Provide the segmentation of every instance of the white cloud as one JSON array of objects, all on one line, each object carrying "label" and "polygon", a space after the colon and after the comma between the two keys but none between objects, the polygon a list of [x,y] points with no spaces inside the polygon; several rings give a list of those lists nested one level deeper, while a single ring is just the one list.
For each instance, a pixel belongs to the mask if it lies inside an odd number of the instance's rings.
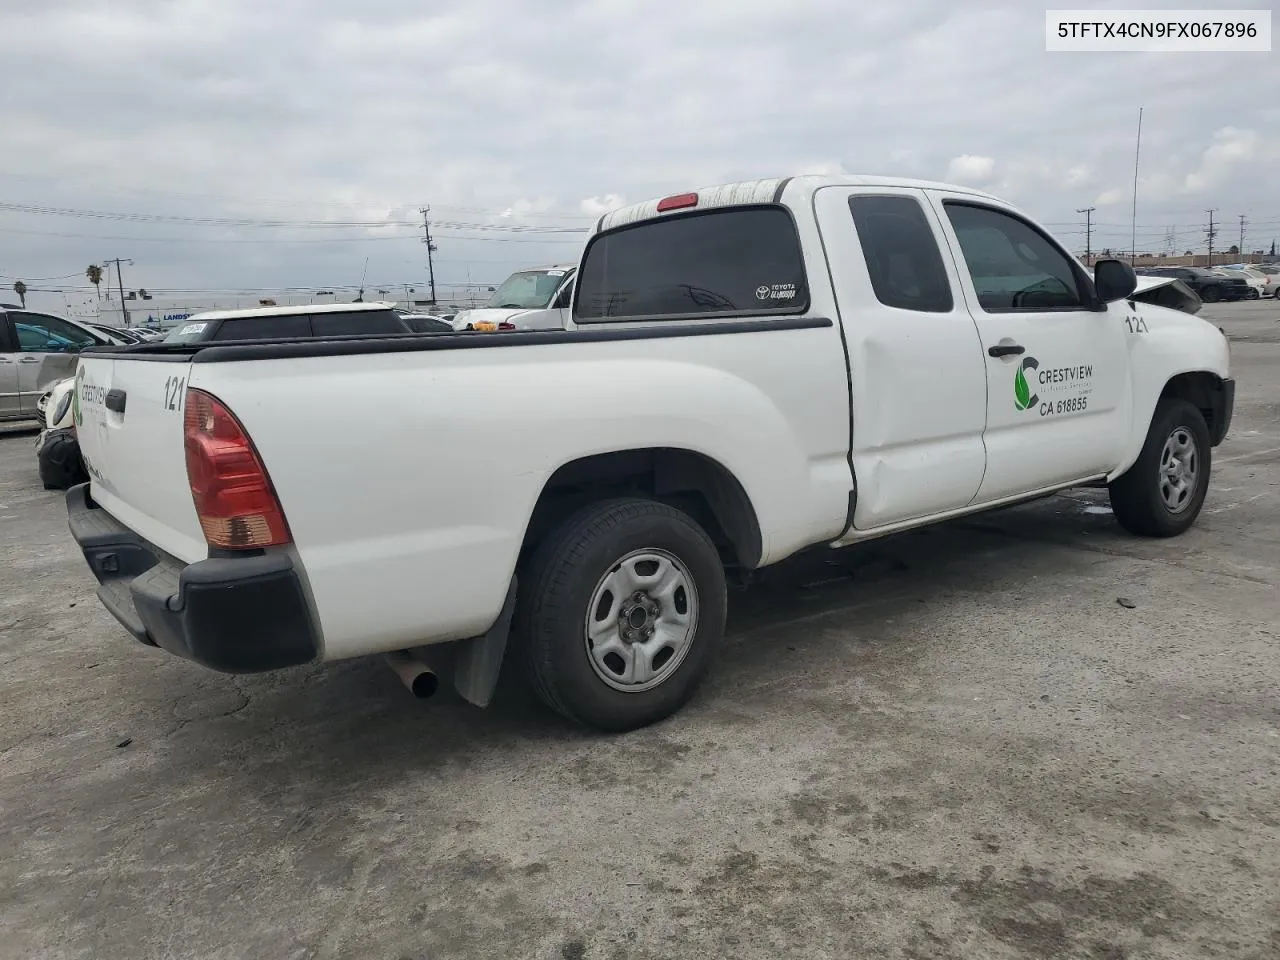
[{"label": "white cloud", "polygon": [[597,217],[626,205],[625,199],[617,194],[608,194],[601,197],[591,197],[581,200],[579,205],[582,212],[591,216]]},{"label": "white cloud", "polygon": [[0,36],[14,38],[0,62],[0,89],[13,92],[0,115],[0,198],[15,203],[134,214],[392,222],[388,227],[251,227],[115,220],[0,210],[0,272],[37,277],[72,275],[104,257],[132,257],[125,281],[149,288],[326,285],[358,280],[367,256],[369,286],[424,282],[426,269],[418,208],[429,204],[435,221],[485,225],[486,231],[434,228],[439,284],[498,280],[522,264],[560,261],[580,250],[580,236],[532,232],[533,227],[586,228],[598,214],[627,202],[732,179],[842,171],[930,177],[981,185],[1075,238],[1076,208],[1098,205],[1094,245],[1127,244],[1137,106],[1145,107],[1138,222],[1157,242],[1171,224],[1194,245],[1205,206],[1248,215],[1258,234],[1280,222],[1280,105],[1238,95],[1243,61],[1238,56],[1046,55],[1039,9],[1005,0],[958,5],[922,0],[855,9],[842,0],[706,0],[699,4],[613,0],[556,4],[554,15],[535,15],[514,0],[361,0],[114,0],[108,11],[89,0],[7,0],[0,4]]},{"label": "white cloud", "polygon": [[959,184],[968,184],[973,185],[984,184],[992,180],[995,169],[995,162],[993,158],[966,154],[951,159],[948,165],[946,176],[946,180]]}]

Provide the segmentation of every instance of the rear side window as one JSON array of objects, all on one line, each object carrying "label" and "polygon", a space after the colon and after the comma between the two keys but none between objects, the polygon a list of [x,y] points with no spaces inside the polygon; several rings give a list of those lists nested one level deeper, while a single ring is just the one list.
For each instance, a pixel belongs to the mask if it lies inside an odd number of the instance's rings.
[{"label": "rear side window", "polygon": [[229,319],[222,322],[213,336],[212,340],[236,340],[309,338],[311,334],[309,318],[306,314],[287,314],[272,316],[248,317]]},{"label": "rear side window", "polygon": [[406,325],[394,312],[383,310],[375,311],[353,311],[311,314],[312,330],[315,336],[370,335],[405,333],[407,329]]},{"label": "rear side window", "polygon": [[809,299],[800,243],[792,217],[784,208],[769,206],[732,208],[657,218],[602,234],[590,243],[577,279],[574,318],[577,323],[627,319],[802,313],[808,309]]},{"label": "rear side window", "polygon": [[922,312],[950,312],[953,308],[952,292],[935,236],[918,201],[908,197],[876,196],[855,196],[850,198],[849,204],[874,292],[881,303],[887,306]]}]

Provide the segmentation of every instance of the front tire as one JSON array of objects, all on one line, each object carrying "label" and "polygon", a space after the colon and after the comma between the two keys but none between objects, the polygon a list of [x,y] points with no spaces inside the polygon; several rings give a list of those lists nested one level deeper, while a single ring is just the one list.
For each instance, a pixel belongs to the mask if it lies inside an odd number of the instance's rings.
[{"label": "front tire", "polygon": [[1222,292],[1220,287],[1216,285],[1211,285],[1206,287],[1202,290],[1200,295],[1202,300],[1207,303],[1211,303],[1218,302],[1222,296]]},{"label": "front tire", "polygon": [[1200,410],[1184,399],[1164,399],[1158,404],[1142,451],[1135,463],[1109,486],[1109,496],[1114,515],[1123,528],[1137,536],[1169,537],[1181,534],[1196,521],[1207,492],[1211,466],[1211,443],[1208,428]]},{"label": "front tire", "polygon": [[522,579],[517,611],[517,630],[525,648],[534,689],[545,703],[572,721],[615,733],[639,728],[669,717],[690,699],[709,666],[723,635],[727,606],[726,576],[718,550],[702,528],[686,514],[662,503],[639,499],[615,499],[590,505],[570,517],[537,548]]}]

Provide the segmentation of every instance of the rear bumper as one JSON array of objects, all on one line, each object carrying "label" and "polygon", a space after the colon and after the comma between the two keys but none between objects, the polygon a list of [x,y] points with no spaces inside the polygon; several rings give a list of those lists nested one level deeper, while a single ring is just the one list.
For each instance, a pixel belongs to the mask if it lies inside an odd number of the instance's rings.
[{"label": "rear bumper", "polygon": [[1225,439],[1230,427],[1234,412],[1235,382],[1233,378],[1224,378],[1221,382],[1221,388],[1213,392],[1213,400],[1215,407],[1211,437],[1211,444],[1216,447]]},{"label": "rear bumper", "polygon": [[99,583],[98,596],[107,609],[137,640],[225,673],[261,672],[305,663],[315,659],[319,650],[318,636],[296,570],[287,554],[268,554],[211,558],[187,565],[157,549],[92,502],[87,482],[70,488],[66,494],[69,528]]}]

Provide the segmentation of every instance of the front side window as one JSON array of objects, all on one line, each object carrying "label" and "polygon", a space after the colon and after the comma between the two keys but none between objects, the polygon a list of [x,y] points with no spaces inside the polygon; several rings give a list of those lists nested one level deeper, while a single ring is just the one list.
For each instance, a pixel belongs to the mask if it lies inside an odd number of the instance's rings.
[{"label": "front side window", "polygon": [[504,281],[485,304],[485,308],[531,309],[543,309],[549,306],[553,297],[564,281],[566,270],[544,270],[542,271],[524,271],[513,274]]},{"label": "front side window", "polygon": [[918,201],[908,197],[869,195],[850,197],[849,204],[874,292],[881,303],[887,306],[922,312],[950,312],[953,308],[952,291],[934,233]]},{"label": "front side window", "polygon": [[57,317],[39,314],[14,312],[10,314],[14,322],[21,352],[72,352],[86,347],[108,342],[105,337],[100,340],[92,334]]},{"label": "front side window", "polygon": [[1035,312],[1049,310],[1084,309],[1085,302],[1072,261],[1037,230],[1017,217],[988,207],[947,201],[944,206],[958,240],[981,307],[986,312]]},{"label": "front side window", "polygon": [[800,242],[790,213],[780,206],[726,208],[650,219],[600,235],[590,243],[577,279],[574,318],[578,323],[628,319],[804,313],[810,306]]}]

